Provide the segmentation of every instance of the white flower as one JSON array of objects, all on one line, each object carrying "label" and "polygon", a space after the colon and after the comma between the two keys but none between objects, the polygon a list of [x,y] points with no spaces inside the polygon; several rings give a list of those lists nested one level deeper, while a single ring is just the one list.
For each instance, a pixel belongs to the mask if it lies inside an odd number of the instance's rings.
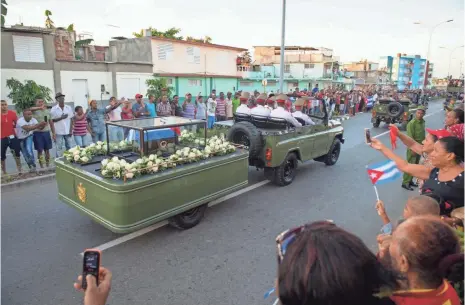
[{"label": "white flower", "polygon": [[81,161],[85,163],[87,163],[89,161],[88,157],[85,156],[81,158]]},{"label": "white flower", "polygon": [[108,171],[106,170],[102,170],[101,173],[104,177],[105,176],[108,174]]},{"label": "white flower", "polygon": [[182,156],[182,151],[181,150],[177,150],[176,153],[176,155],[181,156]]},{"label": "white flower", "polygon": [[120,178],[121,177],[121,173],[118,171],[114,173],[114,177],[116,178]]},{"label": "white flower", "polygon": [[88,146],[91,147],[95,147],[97,145],[94,143],[92,143]]},{"label": "white flower", "polygon": [[160,159],[156,159],[155,161],[155,165],[156,163],[157,165],[162,163],[162,160]]},{"label": "white flower", "polygon": [[96,150],[102,150],[103,147],[99,145],[95,146],[96,148]]},{"label": "white flower", "polygon": [[74,161],[79,161],[80,157],[79,155],[75,155],[74,157]]},{"label": "white flower", "polygon": [[119,160],[121,161],[119,162],[121,166],[125,166],[127,164],[126,160],[122,159],[123,160]]},{"label": "white flower", "polygon": [[134,173],[129,172],[125,174],[126,178],[131,179],[134,177]]},{"label": "white flower", "polygon": [[70,150],[68,151],[72,153],[78,149],[78,146],[76,146],[74,147],[70,149],[68,149]]},{"label": "white flower", "polygon": [[108,170],[111,170],[115,169],[115,165],[116,165],[115,163],[110,161],[110,163],[109,161],[106,167]]},{"label": "white flower", "polygon": [[150,162],[151,161],[154,161],[156,159],[156,155],[151,154],[149,157]]},{"label": "white flower", "polygon": [[200,140],[198,139],[197,138],[194,142],[196,143],[194,144],[200,144]]},{"label": "white flower", "polygon": [[107,159],[105,159],[101,161],[102,166],[106,166],[108,164],[109,160]]},{"label": "white flower", "polygon": [[215,151],[219,151],[221,149],[220,145],[215,145]]},{"label": "white flower", "polygon": [[217,144],[215,145],[219,145],[223,143],[222,142],[221,140],[217,140],[215,143]]},{"label": "white flower", "polygon": [[151,168],[152,173],[153,172],[157,172],[158,170],[158,166],[155,166]]},{"label": "white flower", "polygon": [[152,167],[153,166],[153,162],[151,161],[150,160],[147,164],[147,167]]},{"label": "white flower", "polygon": [[190,159],[194,159],[196,156],[196,154],[192,152],[188,154],[188,158]]},{"label": "white flower", "polygon": [[210,154],[211,152],[211,150],[209,146],[207,146],[204,151],[206,152],[204,153]]},{"label": "white flower", "polygon": [[120,170],[121,166],[117,163],[114,164],[114,169],[116,170]]},{"label": "white flower", "polygon": [[139,163],[135,162],[134,162],[130,164],[131,168],[138,168],[139,167]]},{"label": "white flower", "polygon": [[105,144],[101,141],[97,141],[96,145],[97,144],[98,145],[102,145]]},{"label": "white flower", "polygon": [[132,168],[131,164],[125,164],[125,166],[124,166],[126,171],[130,171]]},{"label": "white flower", "polygon": [[124,140],[120,142],[119,145],[124,146],[126,145],[126,142]]},{"label": "white flower", "polygon": [[119,158],[118,160],[118,156],[117,158],[116,156],[111,159],[113,162],[118,162]]},{"label": "white flower", "polygon": [[143,160],[139,158],[139,159],[136,160],[137,165],[138,164],[141,164],[145,162]]},{"label": "white flower", "polygon": [[73,151],[73,155],[76,156],[77,154],[77,156],[81,153],[77,150],[75,151]]}]

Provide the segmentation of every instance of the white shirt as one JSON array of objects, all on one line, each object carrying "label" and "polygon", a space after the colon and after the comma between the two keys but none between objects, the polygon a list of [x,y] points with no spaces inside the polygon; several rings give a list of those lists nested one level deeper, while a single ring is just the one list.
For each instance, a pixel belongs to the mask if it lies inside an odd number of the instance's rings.
[{"label": "white shirt", "polygon": [[284,119],[288,122],[292,124],[294,127],[298,127],[302,126],[292,115],[292,114],[285,110],[283,107],[279,106],[277,108],[271,111],[270,116],[270,117],[275,118],[280,118]]},{"label": "white shirt", "polygon": [[211,98],[209,98],[207,102],[207,112],[208,116],[216,116],[216,110],[217,102]]},{"label": "white shirt", "polygon": [[264,116],[268,117],[270,115],[271,111],[271,109],[266,107],[262,105],[257,105],[257,107],[251,109],[250,112],[251,115],[255,115]]},{"label": "white shirt", "polygon": [[66,135],[70,134],[71,120],[74,116],[74,113],[71,107],[67,105],[64,105],[63,110],[58,104],[53,107],[52,106],[51,113],[52,119],[54,119],[61,118],[62,114],[68,114],[68,117],[57,122],[54,122],[55,131],[57,135]]},{"label": "white shirt", "polygon": [[33,134],[33,130],[29,131],[27,131],[21,127],[26,126],[34,125],[38,124],[38,121],[34,118],[30,118],[32,119],[28,122],[23,118],[25,117],[20,117],[22,118],[19,118],[16,124],[16,135],[18,139],[24,139]]},{"label": "white shirt", "polygon": [[246,104],[242,104],[237,108],[236,113],[243,114],[251,115],[249,114],[251,114],[251,110]]},{"label": "white shirt", "polygon": [[303,119],[307,124],[311,125],[315,125],[315,123],[311,120],[309,116],[303,113],[299,110],[298,110],[291,114],[294,116],[294,117]]},{"label": "white shirt", "polygon": [[314,107],[318,107],[319,105],[320,104],[318,99],[313,99],[312,102],[312,106]]},{"label": "white shirt", "polygon": [[[122,112],[122,110],[120,106],[118,106],[118,107],[108,113],[108,114],[110,121],[117,121],[122,120],[121,114]],[[111,108],[111,105],[110,105],[105,108],[107,109]]]},{"label": "white shirt", "polygon": [[378,96],[376,92],[373,96],[373,100],[376,102],[378,98]]}]

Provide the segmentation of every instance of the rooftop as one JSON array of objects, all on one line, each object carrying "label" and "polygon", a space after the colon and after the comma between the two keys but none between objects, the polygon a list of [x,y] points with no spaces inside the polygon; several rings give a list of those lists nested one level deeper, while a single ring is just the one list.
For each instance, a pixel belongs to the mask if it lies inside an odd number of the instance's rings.
[{"label": "rooftop", "polygon": [[193,41],[180,40],[176,39],[172,39],[161,37],[151,36],[150,38],[153,40],[163,41],[172,42],[183,44],[200,46],[207,47],[222,49],[231,50],[240,52],[247,51],[248,49],[231,46],[222,45],[209,43],[205,43]]},{"label": "rooftop", "polygon": [[[319,48],[304,46],[285,46],[285,50],[301,50],[314,51],[318,51],[322,49],[324,50],[331,51],[333,50],[331,49],[323,48]],[[279,46],[252,46],[255,48],[259,47],[266,48],[274,48],[275,50],[279,50],[282,48]]]},{"label": "rooftop", "polygon": [[5,32],[14,32],[31,33],[35,33],[50,34],[54,31],[53,30],[41,27],[29,26],[24,26],[19,24],[8,27],[2,27],[1,30]]}]

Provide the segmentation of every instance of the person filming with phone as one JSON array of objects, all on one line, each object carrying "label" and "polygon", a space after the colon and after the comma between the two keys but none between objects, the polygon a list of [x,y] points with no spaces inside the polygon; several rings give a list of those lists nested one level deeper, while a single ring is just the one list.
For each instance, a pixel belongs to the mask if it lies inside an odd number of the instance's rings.
[{"label": "person filming with phone", "polygon": [[86,289],[83,288],[83,276],[79,275],[76,282],[74,284],[75,289],[84,293],[84,305],[105,305],[107,301],[111,288],[112,274],[109,270],[101,266],[100,265],[98,273],[98,279],[93,275],[87,274],[85,278],[86,285]]}]

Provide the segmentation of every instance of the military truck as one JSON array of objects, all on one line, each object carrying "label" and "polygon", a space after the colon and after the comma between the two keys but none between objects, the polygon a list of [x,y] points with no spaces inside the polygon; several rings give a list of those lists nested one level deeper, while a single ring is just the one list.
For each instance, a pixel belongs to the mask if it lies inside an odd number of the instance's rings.
[{"label": "military truck", "polygon": [[337,163],[341,150],[341,145],[344,141],[342,124],[337,121],[329,120],[325,103],[321,103],[322,115],[309,115],[316,125],[308,125],[302,120],[297,118],[302,125],[301,127],[295,127],[285,120],[276,118],[252,115],[246,115],[236,114],[233,120],[215,123],[215,129],[226,133],[229,141],[247,148],[249,152],[249,165],[264,170],[265,177],[278,186],[285,186],[291,184],[296,176],[298,164],[312,160],[325,163],[328,167]]},{"label": "military truck", "polygon": [[381,122],[385,122],[387,124],[401,124],[401,128],[405,130],[408,123],[414,117],[415,113],[419,106],[416,104],[411,102],[411,99],[403,98],[398,101],[391,98],[383,97],[376,103],[372,110],[372,115],[371,122],[375,128],[379,127]]}]

